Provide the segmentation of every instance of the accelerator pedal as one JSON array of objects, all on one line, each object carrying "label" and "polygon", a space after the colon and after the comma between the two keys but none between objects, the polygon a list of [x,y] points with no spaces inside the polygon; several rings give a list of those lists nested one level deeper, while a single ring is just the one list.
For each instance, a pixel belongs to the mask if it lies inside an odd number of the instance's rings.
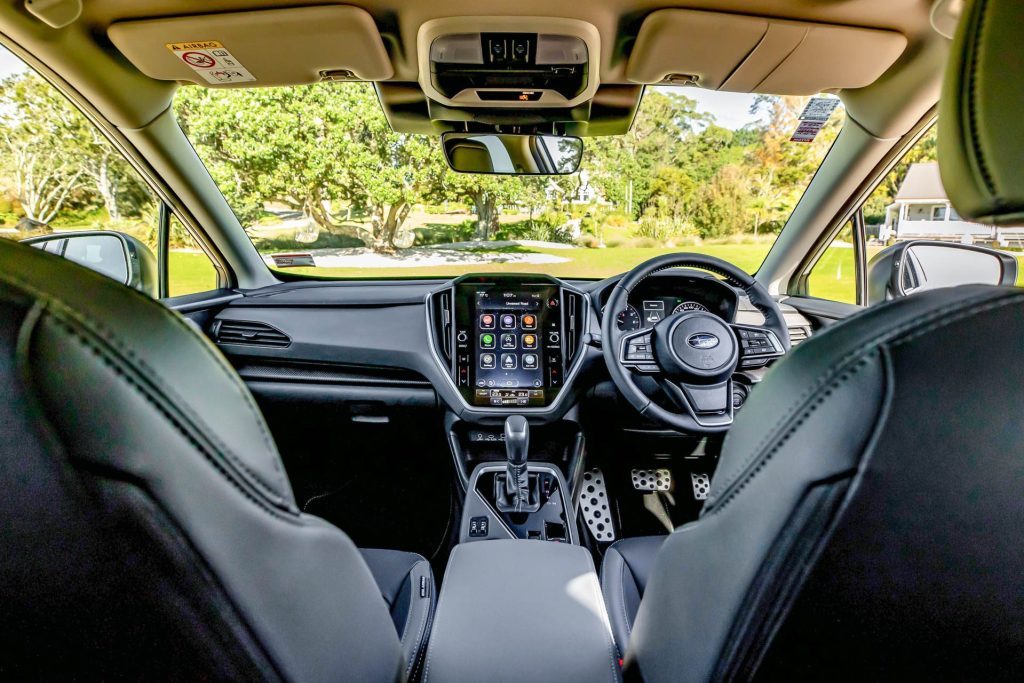
[{"label": "accelerator pedal", "polygon": [[710,489],[710,478],[708,474],[698,473],[691,473],[690,475],[693,491],[694,498],[697,500],[707,500]]},{"label": "accelerator pedal", "polygon": [[594,468],[584,472],[579,497],[579,510],[590,532],[596,541],[606,543],[613,542],[616,538],[610,511],[610,503],[603,473],[599,468]]}]

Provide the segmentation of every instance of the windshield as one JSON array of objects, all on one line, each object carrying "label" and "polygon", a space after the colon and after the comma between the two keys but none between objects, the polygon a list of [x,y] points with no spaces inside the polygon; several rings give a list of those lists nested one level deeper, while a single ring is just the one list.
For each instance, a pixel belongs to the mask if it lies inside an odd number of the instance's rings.
[{"label": "windshield", "polygon": [[679,250],[716,255],[752,273],[758,268],[839,131],[843,118],[841,104],[811,141],[794,141],[807,98],[723,93],[676,87],[648,87],[628,135],[584,138],[585,152],[579,170],[572,175],[516,177],[454,173],[445,164],[439,137],[393,133],[369,84],[318,84],[304,87],[220,90],[183,87],[175,100],[179,121],[269,267],[330,277],[400,277],[451,276],[472,272],[534,272],[569,278],[601,278],[620,273],[653,256]]}]

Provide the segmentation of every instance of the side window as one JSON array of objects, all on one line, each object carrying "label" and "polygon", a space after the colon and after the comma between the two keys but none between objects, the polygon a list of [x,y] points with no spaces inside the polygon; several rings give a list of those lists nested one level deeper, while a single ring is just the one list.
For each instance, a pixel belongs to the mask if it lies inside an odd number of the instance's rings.
[{"label": "side window", "polygon": [[857,304],[857,269],[855,245],[855,235],[852,221],[849,221],[830,243],[811,270],[807,282],[809,296],[845,303]]},{"label": "side window", "polygon": [[[895,243],[897,239],[913,239],[925,235],[934,239],[932,232],[937,227],[954,231],[959,226],[950,224],[959,218],[950,206],[939,178],[936,151],[936,126],[932,128],[910,148],[874,190],[862,206],[865,229],[865,256],[867,261],[884,248]],[[851,221],[845,225],[822,254],[809,273],[806,287],[810,296],[846,303],[857,303],[857,278],[865,275],[857,272],[853,226]]]},{"label": "side window", "polygon": [[[160,202],[149,186],[104,135],[62,94],[7,50],[0,46],[0,173],[4,181],[0,187],[0,237],[17,241],[28,240],[33,246],[71,259],[155,296],[159,293],[157,267],[158,232]],[[209,260],[180,225],[171,227],[170,277],[172,294],[216,288],[216,274]],[[129,272],[125,258],[133,251],[139,272]]]},{"label": "side window", "polygon": [[168,266],[168,296],[173,297],[216,289],[218,285],[217,272],[209,258],[191,235],[173,214],[170,219]]}]

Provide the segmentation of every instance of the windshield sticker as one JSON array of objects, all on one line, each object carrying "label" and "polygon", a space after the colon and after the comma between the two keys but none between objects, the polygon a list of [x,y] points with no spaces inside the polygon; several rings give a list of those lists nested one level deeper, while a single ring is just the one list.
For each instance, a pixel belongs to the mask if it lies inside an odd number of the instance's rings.
[{"label": "windshield sticker", "polygon": [[195,41],[165,44],[174,55],[211,84],[225,84],[256,81],[255,77],[247,70],[239,62],[219,41]]},{"label": "windshield sticker", "polygon": [[840,99],[832,97],[812,97],[807,103],[798,118],[802,121],[817,121],[823,124],[828,121],[832,113],[837,108]]},{"label": "windshield sticker", "polygon": [[824,125],[824,122],[818,121],[800,121],[795,132],[790,139],[791,142],[809,143],[813,141]]}]

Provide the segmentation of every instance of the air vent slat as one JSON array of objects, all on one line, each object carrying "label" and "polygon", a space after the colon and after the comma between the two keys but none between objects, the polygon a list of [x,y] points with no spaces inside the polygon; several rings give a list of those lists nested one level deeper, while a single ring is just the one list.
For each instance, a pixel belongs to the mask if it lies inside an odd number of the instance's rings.
[{"label": "air vent slat", "polygon": [[267,347],[276,348],[287,348],[291,343],[290,337],[279,330],[267,324],[253,321],[219,320],[214,327],[214,338],[218,343]]},{"label": "air vent slat", "polygon": [[808,329],[804,327],[790,327],[789,330],[791,346],[795,346],[809,338],[810,334]]}]

